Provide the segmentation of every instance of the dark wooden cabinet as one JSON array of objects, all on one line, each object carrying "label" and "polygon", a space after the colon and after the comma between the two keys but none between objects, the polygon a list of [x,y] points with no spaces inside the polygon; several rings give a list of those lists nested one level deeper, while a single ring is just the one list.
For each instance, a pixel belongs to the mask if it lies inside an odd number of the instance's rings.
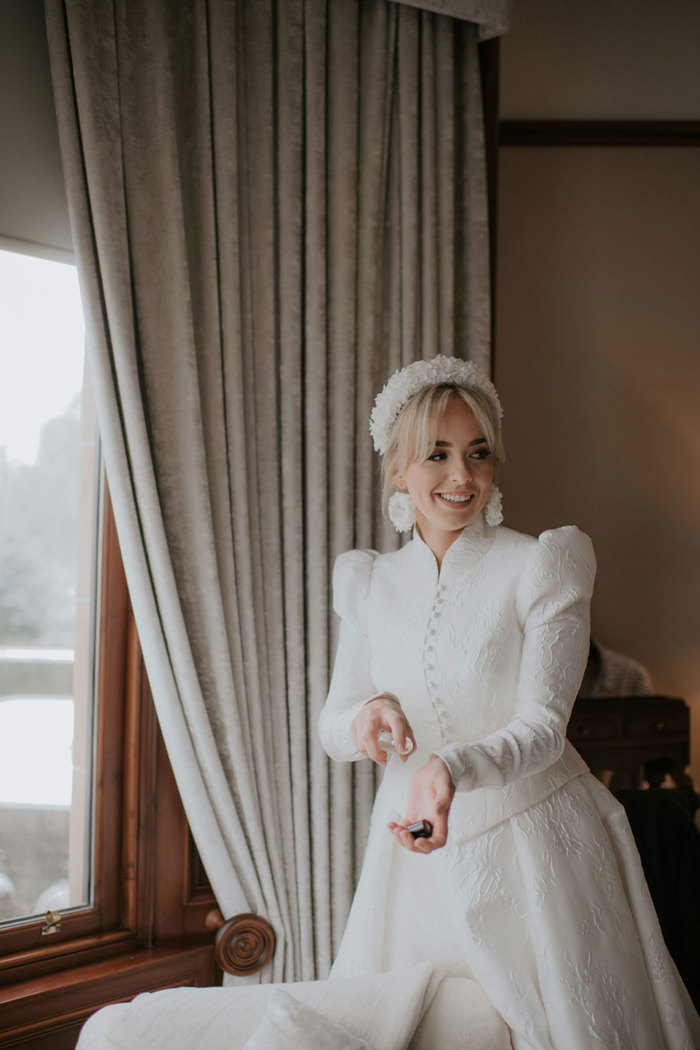
[{"label": "dark wooden cabinet", "polygon": [[618,773],[625,773],[632,781],[626,786],[640,786],[644,764],[655,759],[666,759],[684,768],[689,763],[690,713],[688,705],[681,699],[655,695],[605,698],[599,699],[577,699],[566,735],[593,771],[612,770]]}]

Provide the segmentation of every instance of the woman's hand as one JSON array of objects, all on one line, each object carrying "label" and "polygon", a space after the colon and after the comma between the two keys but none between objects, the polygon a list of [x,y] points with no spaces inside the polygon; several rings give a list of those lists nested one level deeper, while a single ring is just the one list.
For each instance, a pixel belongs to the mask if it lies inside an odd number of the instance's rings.
[{"label": "woman's hand", "polygon": [[[392,822],[387,826],[402,846],[413,852],[429,853],[444,846],[447,840],[449,810],[455,793],[455,787],[446,765],[438,756],[433,755],[426,764],[417,771],[412,780],[409,790],[406,813],[403,824]],[[428,820],[432,825],[431,837],[414,839],[411,833],[406,830],[407,826],[421,820]]]},{"label": "woman's hand", "polygon": [[[362,754],[367,756],[380,765],[385,766],[387,761],[387,752],[379,747],[378,738],[380,733],[386,731],[391,733],[396,750],[402,762],[406,760],[416,745],[413,732],[398,699],[385,695],[381,695],[367,702],[360,710],[351,723],[351,731],[356,749]],[[406,743],[410,739],[412,747],[407,748]]]}]

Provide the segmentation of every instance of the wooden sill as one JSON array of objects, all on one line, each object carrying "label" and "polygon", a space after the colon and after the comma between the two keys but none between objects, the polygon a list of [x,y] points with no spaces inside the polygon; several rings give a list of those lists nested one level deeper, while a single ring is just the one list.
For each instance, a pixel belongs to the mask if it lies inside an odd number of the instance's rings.
[{"label": "wooden sill", "polygon": [[54,970],[77,969],[112,956],[138,951],[143,945],[137,943],[132,932],[127,930],[118,930],[109,933],[60,941],[28,951],[24,951],[0,956],[0,1003],[4,985],[16,985],[47,974]]},{"label": "wooden sill", "polygon": [[219,984],[221,977],[215,966],[211,943],[194,946],[189,942],[141,950],[134,953],[18,983],[0,989],[0,1047],[22,1047],[26,1050],[62,1050],[74,1047],[81,1027],[96,1010],[106,1005],[129,1000],[141,992],[184,986],[206,987]]}]

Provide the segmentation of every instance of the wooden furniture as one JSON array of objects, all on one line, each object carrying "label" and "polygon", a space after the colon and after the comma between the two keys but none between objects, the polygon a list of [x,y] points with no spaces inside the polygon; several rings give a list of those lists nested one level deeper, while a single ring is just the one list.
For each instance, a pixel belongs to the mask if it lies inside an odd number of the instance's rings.
[{"label": "wooden furniture", "polygon": [[577,699],[566,735],[593,771],[612,770],[617,774],[625,774],[627,781],[623,786],[636,787],[641,785],[644,764],[655,759],[666,759],[684,768],[689,761],[690,721],[689,706],[681,699],[655,695],[618,697],[595,699]]}]

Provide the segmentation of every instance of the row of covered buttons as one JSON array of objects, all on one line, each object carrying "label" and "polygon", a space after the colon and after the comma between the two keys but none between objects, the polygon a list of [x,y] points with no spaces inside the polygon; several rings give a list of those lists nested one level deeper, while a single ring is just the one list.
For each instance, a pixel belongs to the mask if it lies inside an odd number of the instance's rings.
[{"label": "row of covered buttons", "polygon": [[435,650],[436,625],[444,604],[446,584],[438,584],[435,596],[428,621],[424,649],[424,664],[429,694],[440,728],[444,730],[444,723],[440,708],[441,702],[439,696],[435,695],[438,685],[436,673]]}]

